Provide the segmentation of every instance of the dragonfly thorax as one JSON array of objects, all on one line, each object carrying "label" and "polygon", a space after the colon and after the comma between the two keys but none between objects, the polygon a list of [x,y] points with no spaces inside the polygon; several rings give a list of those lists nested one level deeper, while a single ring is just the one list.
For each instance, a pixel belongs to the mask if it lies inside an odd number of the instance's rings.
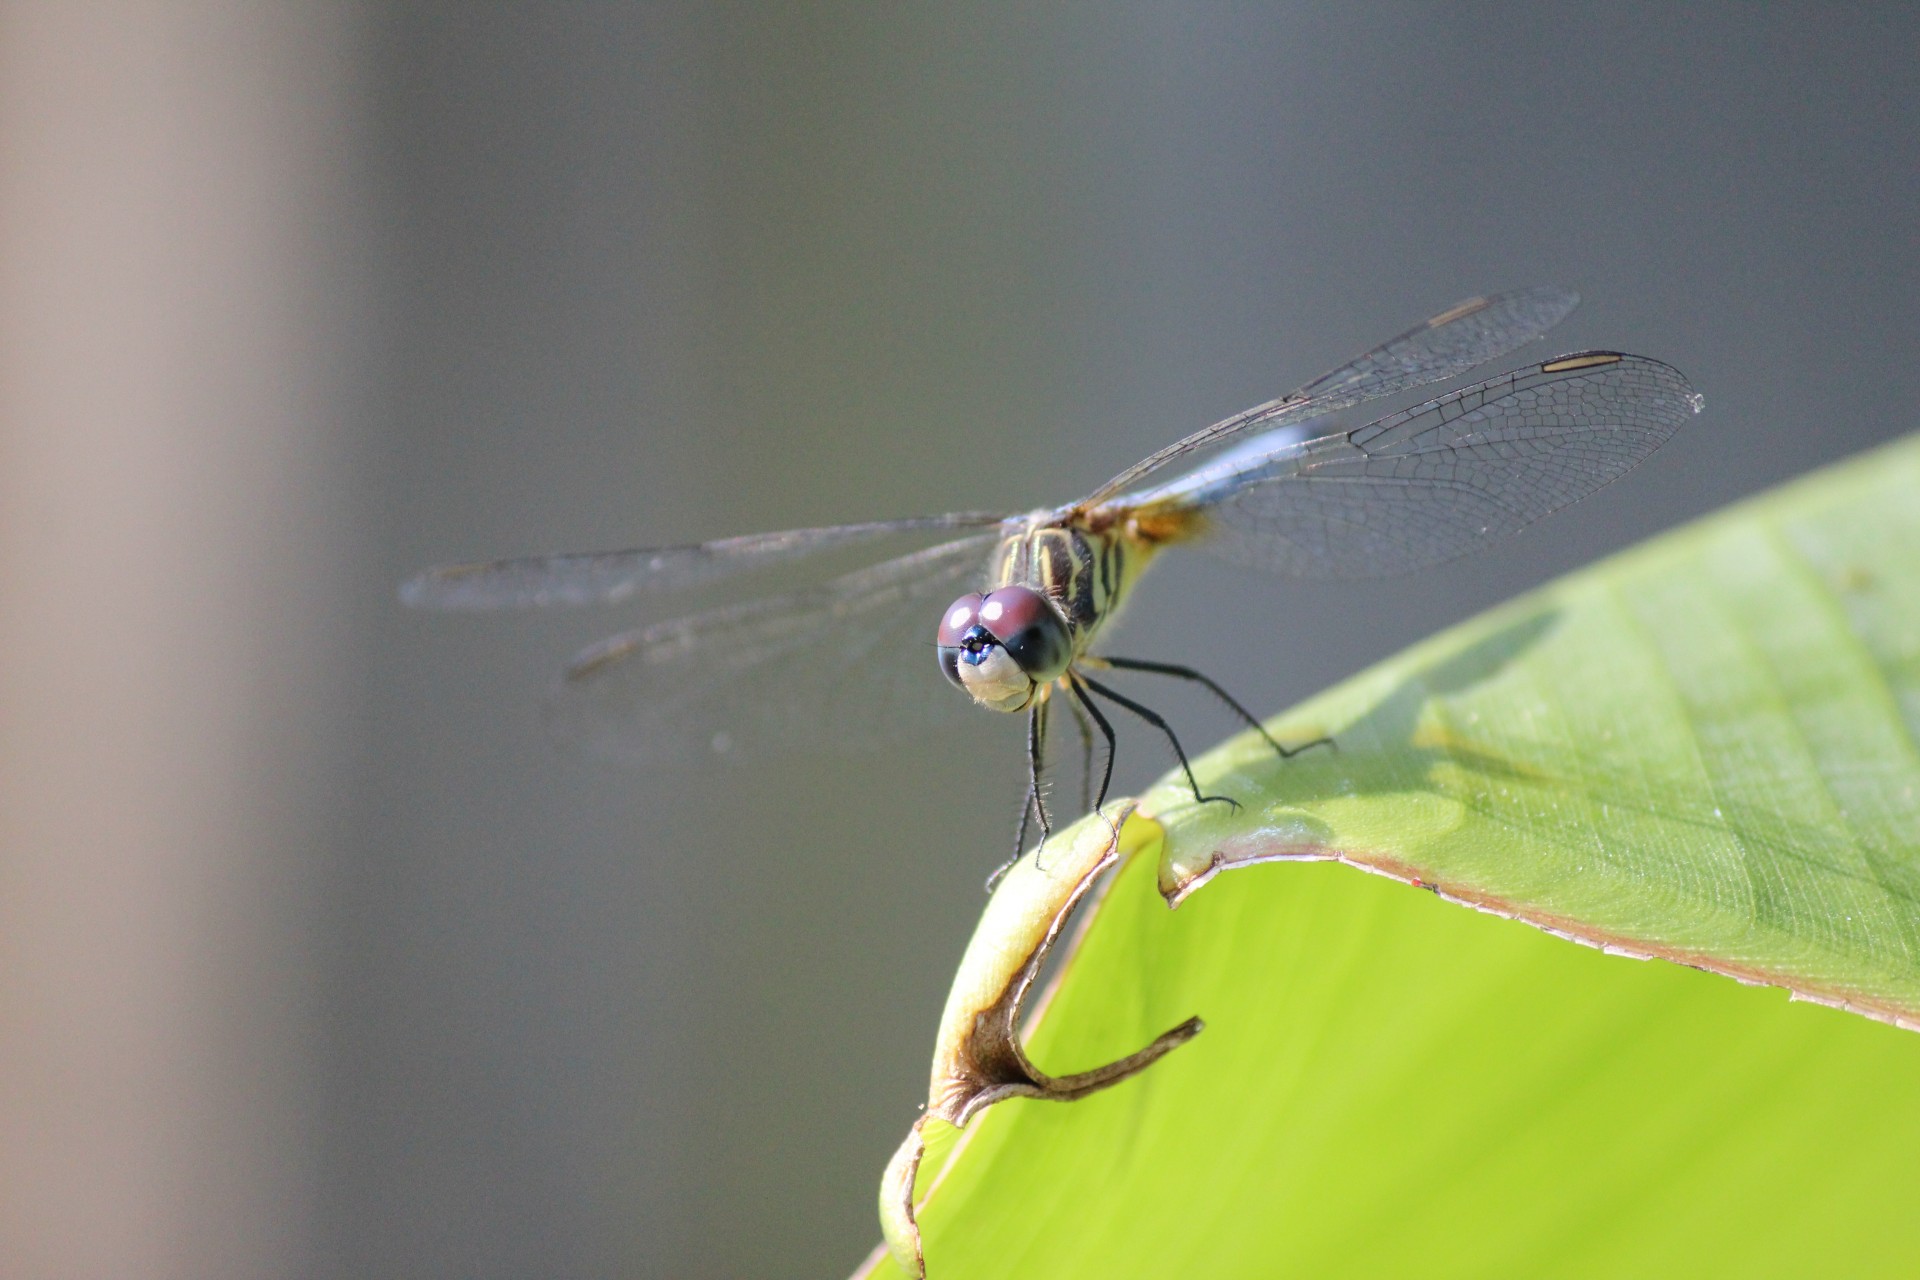
[{"label": "dragonfly thorax", "polygon": [[984,707],[1010,712],[1026,709],[1039,691],[1064,674],[1073,657],[1073,645],[1067,621],[1045,594],[1023,585],[1010,585],[983,594],[970,593],[957,599],[942,617],[937,640],[940,665],[945,676]]}]

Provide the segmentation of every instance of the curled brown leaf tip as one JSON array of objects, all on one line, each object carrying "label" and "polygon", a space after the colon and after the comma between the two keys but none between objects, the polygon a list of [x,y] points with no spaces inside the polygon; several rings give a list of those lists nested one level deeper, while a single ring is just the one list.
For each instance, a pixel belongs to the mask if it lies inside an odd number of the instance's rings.
[{"label": "curled brown leaf tip", "polygon": [[982,1108],[1010,1096],[1071,1100],[1127,1078],[1200,1030],[1197,1018],[1172,1029],[1135,1054],[1089,1071],[1056,1077],[1039,1070],[1027,1056],[1018,1036],[1024,1000],[1073,912],[1110,866],[1162,841],[1159,825],[1136,815],[1130,802],[1099,822],[1088,822],[1046,848],[1043,863],[1030,854],[1013,867],[992,899],[967,950],[944,1013],[933,1066],[928,1114],[961,1127]]},{"label": "curled brown leaf tip", "polygon": [[1163,829],[1126,802],[1046,843],[1043,858],[1031,853],[1017,862],[1000,882],[967,948],[941,1019],[926,1110],[888,1166],[881,1188],[882,1231],[895,1260],[910,1276],[925,1276],[924,1255],[914,1207],[914,1185],[926,1148],[927,1125],[942,1122],[961,1128],[986,1106],[1016,1096],[1069,1102],[1124,1080],[1198,1034],[1203,1025],[1197,1017],[1186,1020],[1132,1054],[1093,1069],[1056,1077],[1039,1070],[1027,1056],[1018,1036],[1024,1001],[1076,907],[1089,896],[1105,871],[1131,856],[1160,848]]}]

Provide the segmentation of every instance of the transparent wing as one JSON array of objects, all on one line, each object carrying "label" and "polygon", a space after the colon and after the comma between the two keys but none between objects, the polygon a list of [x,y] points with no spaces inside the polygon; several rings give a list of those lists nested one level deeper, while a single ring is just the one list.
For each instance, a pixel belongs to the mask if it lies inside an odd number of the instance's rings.
[{"label": "transparent wing", "polygon": [[576,656],[549,702],[549,723],[558,735],[611,758],[644,762],[701,752],[757,754],[762,747],[871,743],[929,728],[955,715],[982,714],[941,676],[933,643],[941,613],[954,597],[981,584],[998,532],[960,539],[866,568],[790,594],[754,600],[648,626],[594,645]]},{"label": "transparent wing", "polygon": [[409,606],[444,610],[483,610],[568,605],[616,603],[642,591],[680,588],[839,547],[899,534],[996,526],[1004,517],[980,512],[951,514],[756,534],[682,546],[599,553],[562,554],[437,567],[418,574],[402,585],[399,598]]},{"label": "transparent wing", "polygon": [[1458,376],[1542,336],[1578,306],[1578,294],[1554,287],[1541,287],[1507,294],[1467,300],[1285,396],[1247,410],[1167,446],[1113,478],[1078,505],[1093,506],[1122,493],[1170,463],[1253,430],[1267,430],[1333,413],[1360,403]]},{"label": "transparent wing", "polygon": [[1191,514],[1198,544],[1230,559],[1300,576],[1354,578],[1400,573],[1454,559],[1483,541],[1509,534],[1623,475],[1668,438],[1704,404],[1678,370],[1656,360],[1612,352],[1584,352],[1533,365],[1446,395],[1354,430],[1299,442],[1284,432],[1267,448],[1265,436],[1144,498],[1141,510]]}]

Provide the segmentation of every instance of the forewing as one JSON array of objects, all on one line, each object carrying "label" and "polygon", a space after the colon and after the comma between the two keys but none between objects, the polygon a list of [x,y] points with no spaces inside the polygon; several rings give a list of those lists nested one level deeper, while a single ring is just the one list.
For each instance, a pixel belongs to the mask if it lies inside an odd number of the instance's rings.
[{"label": "forewing", "polygon": [[616,603],[640,592],[686,587],[837,548],[894,535],[996,526],[1003,517],[984,513],[954,513],[934,516],[763,533],[680,546],[599,553],[561,554],[436,567],[422,572],[402,585],[401,601],[413,607],[463,611]]},{"label": "forewing", "polygon": [[645,761],[704,752],[758,754],[766,748],[865,745],[922,732],[955,715],[982,714],[940,675],[933,642],[941,613],[953,598],[980,585],[998,533],[962,538],[827,581],[809,589],[665,621],[602,642],[578,654],[550,699],[549,720],[557,735],[612,758]]},{"label": "forewing", "polygon": [[1283,397],[1243,411],[1160,450],[1101,486],[1081,504],[1093,506],[1125,491],[1171,463],[1254,430],[1265,431],[1339,411],[1367,401],[1458,376],[1542,336],[1578,306],[1578,294],[1554,287],[1537,288],[1464,301]]},{"label": "forewing", "polygon": [[1654,359],[1611,352],[1587,352],[1533,365],[1455,392],[1351,431],[1301,443],[1279,441],[1268,456],[1249,455],[1230,475],[1213,466],[1196,474],[1194,485],[1170,484],[1156,502],[1196,513],[1200,544],[1230,559],[1301,576],[1351,578],[1397,574],[1454,559],[1487,540],[1510,534],[1622,475],[1664,442],[1701,407],[1701,399],[1677,370]]}]

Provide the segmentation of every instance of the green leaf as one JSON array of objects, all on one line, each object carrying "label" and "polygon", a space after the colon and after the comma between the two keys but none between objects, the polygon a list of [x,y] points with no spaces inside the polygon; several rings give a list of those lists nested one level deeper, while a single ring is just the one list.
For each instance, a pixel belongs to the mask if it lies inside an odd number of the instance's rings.
[{"label": "green leaf", "polygon": [[[1240,737],[1195,763],[1204,788],[1240,798],[1238,814],[1163,782],[1138,803],[1160,825],[1095,906],[1025,1049],[1044,1070],[1072,1074],[1129,1054],[1194,1014],[1208,1029],[1133,1078],[1071,1105],[1021,1098],[984,1110],[919,1173],[925,1257],[932,1276],[1909,1274],[1915,1263],[1903,1230],[1920,1177],[1920,1038],[1886,1023],[1920,1024],[1920,438],[1912,438],[1667,535],[1436,637],[1273,722],[1283,740],[1333,733],[1340,747],[1279,762],[1257,738]],[[1635,963],[1451,904],[1458,901],[1630,955],[1670,957],[1702,969]],[[1785,1001],[1716,975],[1768,983],[1869,1017]],[[1332,858],[1435,890],[1429,894],[1342,867],[1274,864]]]}]

